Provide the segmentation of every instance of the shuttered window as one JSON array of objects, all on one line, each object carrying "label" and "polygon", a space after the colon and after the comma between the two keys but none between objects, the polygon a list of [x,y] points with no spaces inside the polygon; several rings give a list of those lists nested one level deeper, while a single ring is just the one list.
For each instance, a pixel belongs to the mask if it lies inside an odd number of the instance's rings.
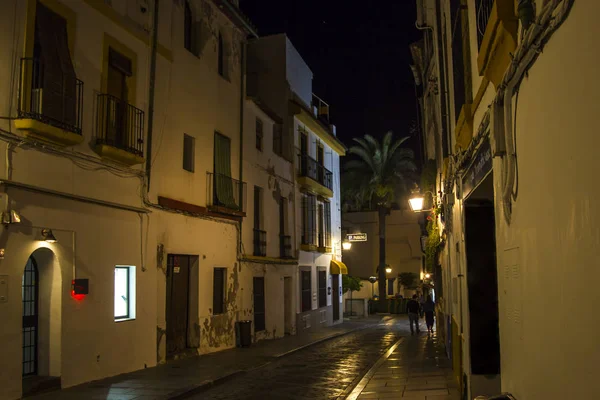
[{"label": "shuttered window", "polygon": [[225,292],[225,288],[226,268],[214,268],[213,291],[213,314],[220,314],[224,313],[224,306],[225,298],[224,294]]},{"label": "shuttered window", "polygon": [[302,312],[310,311],[312,308],[311,284],[311,271],[301,271],[301,299],[302,303],[301,306]]},{"label": "shuttered window", "polygon": [[76,123],[76,77],[68,46],[67,23],[65,19],[37,1],[36,9],[34,54],[42,64],[43,80],[42,110],[44,115],[55,120],[72,125]]},{"label": "shuttered window", "polygon": [[231,144],[229,138],[219,133],[215,133],[214,140],[214,193],[216,197],[215,202],[219,205],[233,209],[237,208],[233,191],[233,182],[231,178],[231,153]]},{"label": "shuttered window", "polygon": [[253,292],[254,314],[254,324],[255,332],[261,331],[265,330],[266,321],[265,320],[265,301],[264,278],[262,277],[253,277]]}]

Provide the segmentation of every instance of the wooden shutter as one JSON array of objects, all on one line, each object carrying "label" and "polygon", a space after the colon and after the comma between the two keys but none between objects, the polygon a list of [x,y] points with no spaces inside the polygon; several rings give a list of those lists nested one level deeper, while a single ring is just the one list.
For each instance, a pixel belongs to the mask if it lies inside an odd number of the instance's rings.
[{"label": "wooden shutter", "polygon": [[253,292],[254,314],[254,327],[255,332],[265,330],[265,300],[264,277],[253,277]]},{"label": "wooden shutter", "polygon": [[213,293],[213,314],[222,314],[224,311],[224,298],[225,272],[225,268],[214,268]]},{"label": "wooden shutter", "polygon": [[215,133],[214,140],[214,171],[215,175],[214,188],[218,204],[233,209],[237,208],[234,191],[233,182],[231,178],[230,149],[230,139],[227,137],[218,133]]}]

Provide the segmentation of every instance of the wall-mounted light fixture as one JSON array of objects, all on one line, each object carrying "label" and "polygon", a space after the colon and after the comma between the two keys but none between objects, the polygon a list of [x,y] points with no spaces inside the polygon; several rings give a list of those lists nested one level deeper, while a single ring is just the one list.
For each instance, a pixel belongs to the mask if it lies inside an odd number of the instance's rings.
[{"label": "wall-mounted light fixture", "polygon": [[347,241],[344,241],[342,244],[343,251],[344,250],[350,250],[352,246],[352,243]]},{"label": "wall-mounted light fixture", "polygon": [[44,228],[41,233],[44,241],[48,242],[49,243],[55,243],[58,241],[54,235],[53,234],[51,229]]},{"label": "wall-mounted light fixture", "polygon": [[388,274],[392,272],[392,268],[388,266],[387,266],[385,270]]},{"label": "wall-mounted light fixture", "polygon": [[426,280],[427,278],[428,280],[431,276],[431,274],[427,273],[425,275]]},{"label": "wall-mounted light fixture", "polygon": [[409,199],[409,203],[410,207],[413,212],[432,211],[432,209],[423,210],[424,204],[424,194],[430,193],[432,197],[435,205],[437,202],[437,197],[432,191],[426,191],[423,195],[417,187],[412,193]]}]

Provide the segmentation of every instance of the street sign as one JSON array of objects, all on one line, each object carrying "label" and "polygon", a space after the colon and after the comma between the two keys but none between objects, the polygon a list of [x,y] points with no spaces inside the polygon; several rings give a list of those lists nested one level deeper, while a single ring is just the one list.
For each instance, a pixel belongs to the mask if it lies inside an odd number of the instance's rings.
[{"label": "street sign", "polygon": [[354,234],[347,234],[346,237],[347,241],[352,242],[366,242],[367,240],[367,234],[365,233],[356,233]]}]

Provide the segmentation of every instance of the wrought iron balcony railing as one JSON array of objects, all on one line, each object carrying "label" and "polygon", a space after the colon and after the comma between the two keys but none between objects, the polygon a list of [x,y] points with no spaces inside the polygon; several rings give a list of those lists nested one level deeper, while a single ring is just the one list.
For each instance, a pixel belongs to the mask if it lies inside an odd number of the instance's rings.
[{"label": "wrought iron balcony railing", "polygon": [[280,258],[285,259],[289,258],[293,258],[292,253],[291,236],[287,235],[280,235]]},{"label": "wrought iron balcony railing", "polygon": [[81,135],[82,129],[83,82],[73,74],[65,73],[54,68],[46,68],[42,62],[33,58],[21,58],[20,63],[20,74],[18,96],[18,117],[22,119],[33,119],[58,128]]},{"label": "wrought iron balcony railing", "polygon": [[493,7],[494,3],[494,0],[476,0],[476,13],[477,31],[478,47],[481,47],[482,42]]},{"label": "wrought iron balcony railing", "polygon": [[267,235],[266,231],[261,230],[257,229],[254,229],[254,238],[253,242],[254,246],[254,253],[253,251],[254,256],[259,256],[266,257],[266,250],[267,246],[266,235]]},{"label": "wrought iron balcony railing", "polygon": [[143,157],[144,114],[143,111],[112,95],[99,93],[97,96],[97,119],[96,123],[97,131],[97,144],[102,144],[114,147],[142,157]]},{"label": "wrought iron balcony railing", "polygon": [[332,181],[332,172],[327,169],[316,160],[307,154],[303,153],[299,153],[300,176],[304,177],[308,177],[322,185],[328,189],[333,190]]},{"label": "wrought iron balcony railing", "polygon": [[223,174],[207,172],[207,204],[208,208],[214,211],[227,214],[242,215],[246,212],[246,183],[232,178]]}]

